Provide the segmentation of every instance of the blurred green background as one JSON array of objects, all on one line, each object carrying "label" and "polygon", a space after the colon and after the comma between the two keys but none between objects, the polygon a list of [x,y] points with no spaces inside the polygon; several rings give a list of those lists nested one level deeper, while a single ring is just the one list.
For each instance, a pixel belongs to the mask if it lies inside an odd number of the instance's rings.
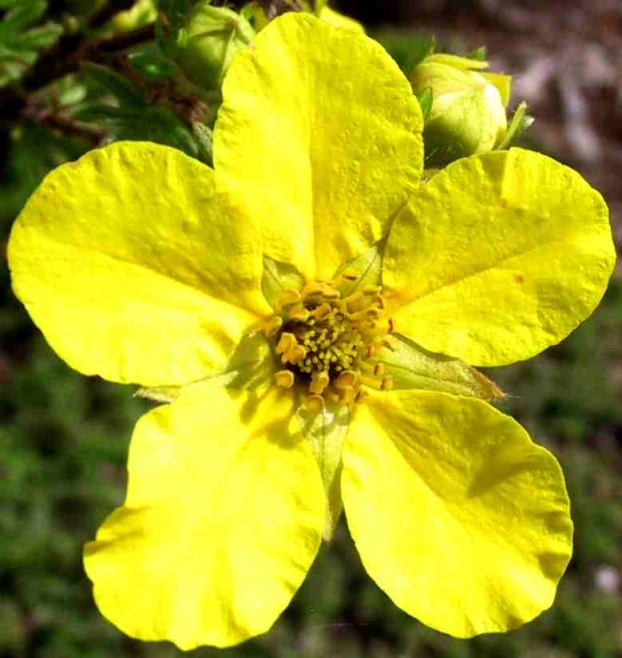
[{"label": "blurred green background", "polygon": [[[622,280],[617,272],[600,309],[563,344],[526,363],[488,372],[510,395],[502,408],[526,426],[535,440],[553,450],[562,463],[570,491],[576,528],[575,554],[552,609],[519,631],[459,641],[428,629],[398,610],[365,574],[343,521],[334,541],[323,548],[302,589],[270,633],[231,650],[200,649],[187,654],[197,658],[220,655],[232,658],[346,658],[613,658],[622,657],[622,341]],[[54,355],[11,293],[3,247],[0,370],[0,658],[172,658],[185,655],[167,643],[145,644],[126,638],[99,615],[81,565],[81,548],[124,494],[126,448],[133,424],[147,404],[132,396],[132,389],[77,375]],[[351,0],[340,5],[380,34],[398,36],[408,27],[437,35],[441,44],[464,53],[486,43],[495,67],[515,75],[515,103],[526,97],[537,120],[528,145],[548,152],[578,169],[604,193],[611,206],[615,234],[620,236],[622,187],[618,181],[622,147],[621,73],[622,13],[618,2],[504,2],[486,1],[366,2]],[[49,169],[84,152],[89,143],[45,123],[27,120],[0,131],[0,237],[4,248],[12,222],[27,197]]]}]

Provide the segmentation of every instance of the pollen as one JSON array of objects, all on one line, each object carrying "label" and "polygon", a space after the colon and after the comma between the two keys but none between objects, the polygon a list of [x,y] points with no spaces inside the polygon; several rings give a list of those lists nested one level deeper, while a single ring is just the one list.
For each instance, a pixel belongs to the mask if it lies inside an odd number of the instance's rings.
[{"label": "pollen", "polygon": [[384,364],[377,360],[378,354],[392,342],[386,328],[393,327],[390,318],[385,318],[386,306],[380,286],[365,284],[357,286],[358,273],[345,269],[331,281],[313,280],[306,283],[301,290],[287,289],[278,298],[277,314],[270,319],[264,329],[283,368],[275,374],[275,384],[282,388],[297,390],[303,394],[308,410],[322,411],[328,401],[349,405],[357,404],[365,398],[365,389],[389,390],[394,386],[391,377],[386,373]]}]

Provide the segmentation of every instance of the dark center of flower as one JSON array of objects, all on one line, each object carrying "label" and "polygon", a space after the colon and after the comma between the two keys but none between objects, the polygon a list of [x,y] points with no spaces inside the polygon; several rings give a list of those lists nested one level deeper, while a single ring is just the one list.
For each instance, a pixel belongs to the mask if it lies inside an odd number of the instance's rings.
[{"label": "dark center of flower", "polygon": [[264,329],[267,336],[272,339],[275,351],[284,367],[275,374],[275,382],[279,387],[290,388],[296,385],[306,392],[306,403],[309,408],[322,409],[327,400],[345,404],[358,403],[364,396],[364,386],[388,390],[393,384],[391,378],[385,375],[384,365],[373,358],[381,348],[392,346],[386,329],[391,324],[385,317],[385,305],[380,286],[363,285],[342,297],[343,284],[351,284],[358,279],[358,274],[346,270],[329,282],[316,280],[308,282],[301,290],[287,289],[280,295],[276,314]]}]

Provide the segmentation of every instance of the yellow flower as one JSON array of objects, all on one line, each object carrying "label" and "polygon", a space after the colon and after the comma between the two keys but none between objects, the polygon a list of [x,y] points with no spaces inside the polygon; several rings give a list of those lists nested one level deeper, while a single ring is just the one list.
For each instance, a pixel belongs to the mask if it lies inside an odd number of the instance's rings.
[{"label": "yellow flower", "polygon": [[272,22],[234,60],[225,79],[214,139],[214,170],[170,148],[144,143],[117,143],[52,171],[29,201],[12,232],[9,253],[14,289],[55,350],[75,369],[115,381],[141,384],[152,397],[176,398],[146,414],[136,425],[130,448],[128,496],[86,547],[85,563],[101,612],[128,635],[147,640],[169,639],[185,650],[204,644],[226,647],[268,630],[300,586],[325,535],[329,536],[343,505],[349,527],[367,572],[399,607],[430,626],[459,637],[516,628],[550,606],[570,556],[572,527],[562,471],[552,454],[534,444],[518,423],[486,403],[500,392],[467,364],[493,366],[525,359],[566,337],[599,303],[614,264],[614,255],[605,202],[577,173],[544,156],[517,149],[458,160],[421,186],[423,117],[407,80],[379,45],[363,35],[331,26],[307,14],[288,14]]}]

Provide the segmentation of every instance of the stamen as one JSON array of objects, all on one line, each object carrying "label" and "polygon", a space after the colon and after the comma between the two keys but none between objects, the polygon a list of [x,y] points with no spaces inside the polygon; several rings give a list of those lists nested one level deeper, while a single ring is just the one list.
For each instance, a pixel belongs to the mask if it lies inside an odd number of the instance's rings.
[{"label": "stamen", "polygon": [[282,326],[283,322],[282,316],[276,315],[269,320],[263,328],[263,332],[267,338],[274,336],[279,330]]},{"label": "stamen", "polygon": [[381,389],[384,390],[388,391],[393,390],[394,386],[394,382],[392,377],[390,376],[385,376],[382,380],[382,382]]},{"label": "stamen", "polygon": [[289,311],[288,315],[288,319],[300,322],[305,322],[308,320],[310,313],[303,305],[302,303],[298,303]]},{"label": "stamen", "polygon": [[310,393],[322,395],[324,391],[329,384],[330,380],[329,375],[324,371],[317,371],[312,374],[311,381],[309,388]]},{"label": "stamen", "polygon": [[339,389],[344,389],[347,387],[353,387],[356,385],[358,377],[357,373],[351,370],[347,370],[340,373],[335,382],[335,387]]},{"label": "stamen", "polygon": [[282,310],[264,326],[263,332],[275,345],[275,350],[284,366],[274,376],[275,385],[286,389],[302,386],[306,387],[305,405],[309,409],[321,412],[327,402],[351,405],[361,401],[364,397],[362,387],[389,391],[394,385],[392,378],[385,375],[386,368],[373,357],[384,347],[395,348],[395,339],[385,334],[387,321],[383,319],[385,303],[379,286],[363,285],[342,299],[338,285],[346,281],[357,281],[360,275],[353,270],[344,270],[330,282],[319,280],[307,282],[300,291],[284,290],[278,298]]},{"label": "stamen", "polygon": [[376,363],[373,370],[373,374],[376,376],[380,376],[384,375],[385,371],[385,365],[382,363]]},{"label": "stamen", "polygon": [[274,379],[277,386],[288,389],[292,387],[294,383],[295,379],[294,373],[290,370],[282,370],[275,373]]},{"label": "stamen", "polygon": [[282,291],[278,297],[277,302],[281,307],[297,303],[301,299],[301,295],[297,290],[291,289],[287,289]]},{"label": "stamen", "polygon": [[283,355],[281,360],[284,364],[288,362],[295,365],[305,358],[307,353],[307,349],[304,346],[296,344],[289,348]]},{"label": "stamen", "polygon": [[317,412],[322,411],[325,407],[325,403],[324,399],[321,395],[313,394],[308,396],[305,400],[305,405],[308,410]]},{"label": "stamen", "polygon": [[289,332],[283,332],[280,337],[279,342],[277,345],[276,350],[279,353],[284,353],[288,351],[291,347],[297,344],[297,341],[295,335]]}]

